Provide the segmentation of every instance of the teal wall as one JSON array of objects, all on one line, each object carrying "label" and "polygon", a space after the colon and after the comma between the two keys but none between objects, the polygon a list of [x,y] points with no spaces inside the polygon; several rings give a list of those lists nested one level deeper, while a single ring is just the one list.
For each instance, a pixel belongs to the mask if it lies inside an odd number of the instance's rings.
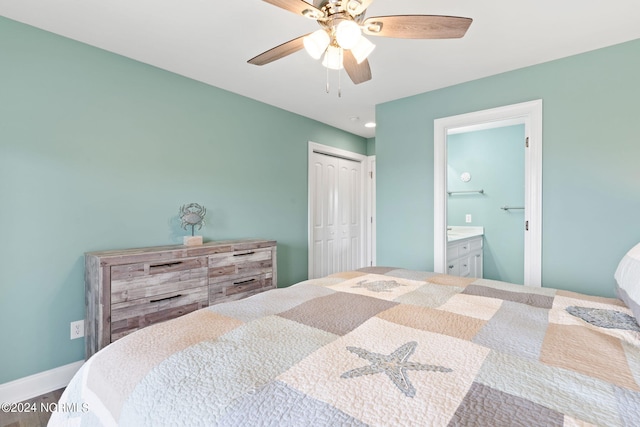
[{"label": "teal wall", "polygon": [[[460,226],[484,226],[483,259],[483,278],[506,281],[520,284],[524,284],[524,210],[501,210],[501,206],[524,206],[525,136],[524,124],[517,125],[449,135],[447,139],[447,179],[448,191],[470,191],[482,189],[483,193],[470,193],[454,194],[448,197],[447,211],[448,215],[447,225]],[[471,173],[471,180],[467,182],[461,181],[460,177],[463,172]],[[465,214],[471,214],[472,223],[465,223]]]},{"label": "teal wall", "polygon": [[376,109],[377,227],[377,260],[379,265],[392,265],[422,269],[433,269],[433,175],[433,119],[539,99],[543,99],[543,190],[542,285],[606,296],[614,295],[614,271],[620,259],[640,238],[640,141],[638,134],[640,87],[640,39],[622,44],[378,105]]},{"label": "teal wall", "polygon": [[372,156],[375,155],[375,137],[373,137],[367,139],[367,154],[368,156]]},{"label": "teal wall", "polygon": [[278,284],[285,287],[307,277],[307,144],[308,140],[366,154],[367,140],[279,109],[0,17],[0,237],[0,384],[83,359],[83,339],[69,340],[69,322],[84,318],[83,253],[87,251],[180,243],[186,232],[179,227],[178,208],[184,203],[197,202],[209,209],[202,234],[206,240],[255,237],[278,240]]}]

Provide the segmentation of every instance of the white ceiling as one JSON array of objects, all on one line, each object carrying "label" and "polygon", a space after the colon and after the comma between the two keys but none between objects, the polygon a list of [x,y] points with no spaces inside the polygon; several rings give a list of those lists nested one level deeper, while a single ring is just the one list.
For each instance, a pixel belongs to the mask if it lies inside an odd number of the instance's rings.
[{"label": "white ceiling", "polygon": [[428,14],[470,17],[474,20],[465,38],[454,40],[410,40],[370,37],[377,47],[369,58],[373,76],[372,80],[355,86],[345,73],[341,74],[341,98],[337,96],[338,72],[330,72],[330,93],[325,93],[327,70],[302,51],[261,67],[247,64],[247,60],[268,49],[319,28],[317,23],[259,0],[0,0],[0,15],[21,22],[288,110],[364,137],[374,136],[375,130],[364,128],[364,123],[374,120],[376,104],[527,66],[640,38],[640,0],[374,0],[366,16],[409,14]]}]

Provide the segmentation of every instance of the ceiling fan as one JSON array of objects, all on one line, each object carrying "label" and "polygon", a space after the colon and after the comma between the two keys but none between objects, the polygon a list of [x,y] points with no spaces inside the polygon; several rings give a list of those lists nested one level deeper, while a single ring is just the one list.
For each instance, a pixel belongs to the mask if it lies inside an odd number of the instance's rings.
[{"label": "ceiling fan", "polygon": [[284,43],[262,53],[247,61],[255,65],[264,65],[294,53],[304,48],[315,59],[323,58],[322,64],[329,69],[345,69],[354,84],[359,84],[372,79],[371,70],[367,58],[376,46],[362,35],[412,39],[443,39],[463,37],[473,20],[469,18],[435,15],[401,15],[370,17],[365,19],[366,10],[373,0],[314,0],[313,5],[303,0],[263,0],[266,2],[307,18],[316,20],[322,28]]}]

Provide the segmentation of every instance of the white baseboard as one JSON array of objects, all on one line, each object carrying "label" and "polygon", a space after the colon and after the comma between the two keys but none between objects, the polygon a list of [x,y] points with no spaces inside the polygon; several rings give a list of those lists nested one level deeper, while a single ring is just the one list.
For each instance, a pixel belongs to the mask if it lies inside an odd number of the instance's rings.
[{"label": "white baseboard", "polygon": [[76,362],[26,377],[2,384],[0,384],[0,402],[9,403],[17,403],[67,386],[74,374],[77,372],[84,362],[83,360]]}]

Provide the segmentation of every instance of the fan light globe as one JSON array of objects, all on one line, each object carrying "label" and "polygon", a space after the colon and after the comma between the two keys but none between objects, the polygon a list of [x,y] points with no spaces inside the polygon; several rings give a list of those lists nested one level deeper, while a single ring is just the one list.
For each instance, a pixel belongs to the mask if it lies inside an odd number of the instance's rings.
[{"label": "fan light globe", "polygon": [[339,70],[343,68],[343,58],[342,49],[334,46],[329,46],[325,54],[322,64],[324,67],[334,70]]},{"label": "fan light globe", "polygon": [[354,21],[346,20],[339,23],[336,29],[336,40],[339,45],[344,49],[352,49],[358,42],[361,37],[361,30],[359,26]]},{"label": "fan light globe", "polygon": [[319,59],[325,51],[330,42],[329,36],[325,30],[317,30],[304,38],[303,41],[304,46],[307,52],[311,57],[315,59]]},{"label": "fan light globe", "polygon": [[375,48],[375,45],[366,38],[361,36],[358,42],[351,50],[352,53],[358,64],[362,63],[370,54]]}]

